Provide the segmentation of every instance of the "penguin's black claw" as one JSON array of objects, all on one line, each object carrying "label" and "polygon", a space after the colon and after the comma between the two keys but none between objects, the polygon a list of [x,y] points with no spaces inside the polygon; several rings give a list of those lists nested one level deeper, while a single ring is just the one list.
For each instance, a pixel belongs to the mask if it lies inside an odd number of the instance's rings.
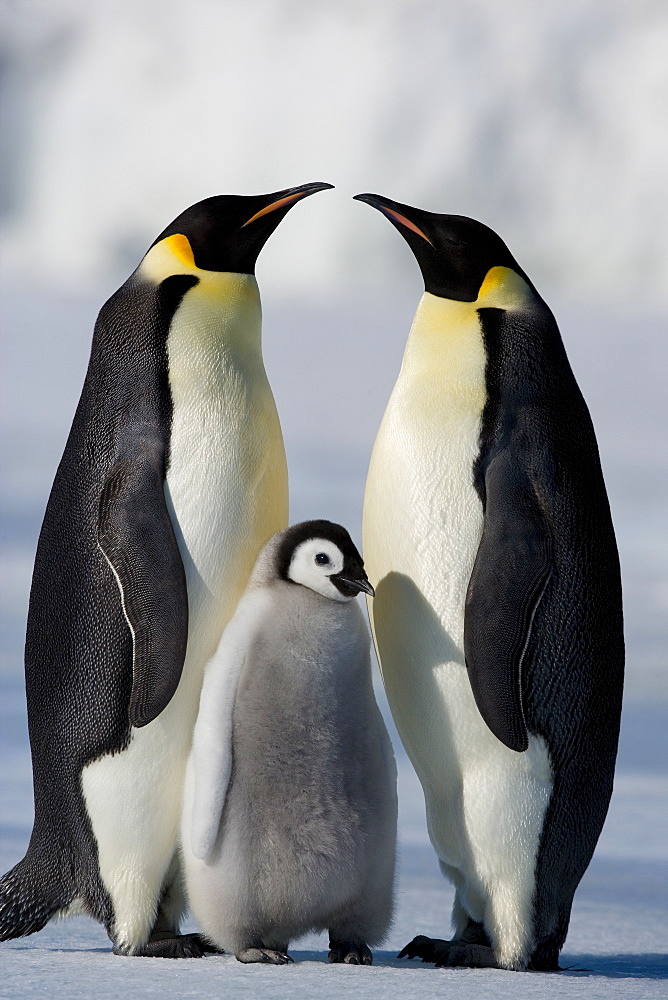
[{"label": "penguin's black claw", "polygon": [[293,959],[286,952],[282,952],[262,947],[248,947],[236,953],[237,960],[245,964],[258,963],[281,965],[292,963]]},{"label": "penguin's black claw", "polygon": [[435,949],[445,946],[449,946],[450,942],[440,939],[433,939],[423,935],[417,935],[414,939],[405,946],[400,952],[397,957],[410,959],[419,958],[424,962],[435,962]]},{"label": "penguin's black claw", "polygon": [[204,954],[225,954],[224,949],[218,947],[212,943],[201,934],[194,933],[186,936],[198,940]]},{"label": "penguin's black claw", "polygon": [[[135,957],[147,957],[176,959],[181,958],[200,958],[209,953],[218,951],[197,933],[182,935],[164,932],[155,935],[138,950],[133,953]],[[116,955],[129,955],[130,951],[115,946],[112,951]]]},{"label": "penguin's black claw", "polygon": [[452,967],[499,968],[492,947],[462,939],[451,940],[433,939],[423,935],[418,935],[399,952],[398,958],[419,958],[425,963],[433,963],[437,968]]},{"label": "penguin's black claw", "polygon": [[328,959],[329,963],[333,964],[372,965],[373,959],[371,950],[363,943],[359,944],[341,943],[331,944]]}]

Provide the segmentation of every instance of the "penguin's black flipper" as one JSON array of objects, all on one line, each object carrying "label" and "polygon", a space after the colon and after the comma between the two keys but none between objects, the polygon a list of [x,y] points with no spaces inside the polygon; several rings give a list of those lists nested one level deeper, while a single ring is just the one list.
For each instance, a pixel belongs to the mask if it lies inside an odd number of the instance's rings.
[{"label": "penguin's black flipper", "polygon": [[509,451],[501,451],[490,461],[485,476],[486,505],[483,533],[468,588],[465,610],[464,648],[469,677],[476,703],[486,724],[498,739],[511,749],[520,752],[528,748],[528,736],[522,703],[521,668],[534,616],[551,572],[551,535],[546,521],[525,471]]},{"label": "penguin's black flipper", "polygon": [[185,572],[164,497],[164,451],[160,443],[150,439],[135,441],[129,452],[116,462],[105,482],[99,505],[98,542],[117,579],[121,593],[124,613],[133,635],[133,682],[129,708],[130,723],[136,727],[147,725],[162,712],[172,698],[180,679],[186,651],[188,624],[188,604]]}]

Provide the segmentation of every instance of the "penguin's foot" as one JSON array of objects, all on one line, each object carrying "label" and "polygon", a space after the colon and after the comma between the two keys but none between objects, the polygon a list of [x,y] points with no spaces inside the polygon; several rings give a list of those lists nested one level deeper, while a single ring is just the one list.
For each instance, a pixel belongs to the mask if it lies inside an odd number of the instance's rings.
[{"label": "penguin's foot", "polygon": [[113,951],[114,955],[127,955],[132,954],[139,957],[179,958],[201,958],[207,953],[220,953],[220,951],[196,933],[183,935],[167,932],[157,932],[141,948],[134,952],[114,946]]},{"label": "penguin's foot", "polygon": [[438,967],[453,967],[500,968],[491,946],[474,943],[461,939],[450,941],[439,939],[433,939],[423,935],[418,935],[399,952],[398,958],[419,958],[426,963],[433,963]]},{"label": "penguin's foot", "polygon": [[451,943],[441,939],[433,939],[423,935],[417,935],[414,939],[405,946],[400,952],[397,957],[410,959],[419,958],[426,963],[435,962],[435,951],[438,947],[447,946]]},{"label": "penguin's foot", "polygon": [[241,962],[246,964],[257,963],[266,963],[278,965],[282,965],[292,963],[293,959],[288,955],[286,951],[279,951],[261,947],[248,947],[237,952],[235,957]]},{"label": "penguin's foot", "polygon": [[342,963],[354,965],[372,965],[373,959],[371,951],[365,943],[335,942],[330,942],[330,949],[328,957],[329,963],[335,964]]},{"label": "penguin's foot", "polygon": [[193,934],[185,935],[185,937],[193,938],[198,940],[204,954],[225,954],[224,949],[218,947],[202,935],[194,932]]}]

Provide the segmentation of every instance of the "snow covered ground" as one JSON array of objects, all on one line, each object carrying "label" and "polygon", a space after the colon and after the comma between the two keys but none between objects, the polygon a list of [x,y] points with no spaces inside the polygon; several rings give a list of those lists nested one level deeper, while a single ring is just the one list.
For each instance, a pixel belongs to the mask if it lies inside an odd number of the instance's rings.
[{"label": "snow covered ground", "polygon": [[[668,804],[665,709],[630,703],[625,712],[619,767],[611,810],[594,859],[578,891],[558,982],[553,975],[508,973],[495,970],[442,970],[396,959],[397,952],[416,932],[444,936],[448,931],[452,892],[441,876],[426,835],[421,789],[398,743],[400,812],[400,861],[396,919],[389,938],[371,969],[331,967],[326,964],[327,938],[313,934],[290,949],[296,965],[277,968],[247,967],[226,956],[177,962],[113,957],[104,930],[84,917],[50,925],[37,935],[0,945],[2,968],[0,995],[14,998],[46,995],[67,1000],[97,995],[101,998],[179,996],[230,996],[340,999],[347,991],[356,997],[405,1000],[421,1000],[455,992],[463,998],[544,998],[558,992],[563,997],[665,998],[668,986],[668,849],[665,833]],[[1,754],[2,813],[0,867],[4,871],[23,855],[31,824],[30,776],[22,683],[19,677],[2,677]]]},{"label": "snow covered ground", "polygon": [[[429,998],[454,993],[464,998],[547,997],[558,991],[564,997],[660,997],[668,993],[668,843],[665,833],[668,811],[667,692],[665,666],[668,561],[665,536],[666,420],[664,314],[553,302],[576,374],[588,400],[597,429],[618,535],[625,580],[629,669],[617,781],[609,817],[593,862],[576,896],[570,932],[561,962],[568,969],[558,977],[484,970],[441,970],[395,959],[397,951],[417,932],[447,936],[452,893],[440,874],[426,834],[421,789],[397,741],[400,774],[400,871],[396,921],[384,950],[376,953],[373,969],[328,967],[325,937],[309,937],[293,946],[294,966],[277,968],[243,967],[227,956],[177,962],[113,958],[103,930],[83,917],[50,926],[35,936],[1,945],[0,997],[50,996],[54,998],[188,996],[311,997]],[[0,870],[5,871],[24,854],[31,827],[32,803],[21,655],[31,564],[42,512],[78,396],[86,364],[93,319],[109,287],[96,296],[78,297],[15,279],[3,283],[3,442],[2,658],[0,676]],[[265,354],[285,433],[291,472],[292,521],[319,515],[342,521],[357,538],[368,453],[396,371],[419,289],[417,277],[414,290],[389,303],[371,298],[357,304],[265,302]]]},{"label": "snow covered ground", "polygon": [[[83,917],[50,925],[32,937],[0,945],[2,968],[0,995],[14,998],[47,995],[58,1000],[77,1000],[95,995],[101,998],[176,996],[183,997],[234,996],[338,1000],[347,993],[359,998],[419,1000],[455,993],[462,998],[545,998],[557,993],[564,997],[665,998],[668,985],[668,873],[665,828],[668,811],[668,778],[665,755],[662,762],[655,760],[666,740],[663,713],[632,708],[626,713],[619,771],[609,817],[595,857],[577,893],[560,975],[517,974],[491,970],[444,970],[396,959],[397,952],[416,932],[442,936],[448,932],[452,892],[440,874],[426,835],[421,791],[404,755],[399,750],[400,864],[396,921],[383,950],[375,952],[373,968],[333,967],[326,964],[327,942],[324,935],[307,937],[290,949],[296,965],[276,968],[242,966],[228,956],[181,961],[114,958],[102,928]],[[3,811],[0,865],[5,870],[22,855],[30,831],[30,777],[20,683],[3,683],[2,704]]]},{"label": "snow covered ground", "polygon": [[[615,998],[665,997],[667,990],[668,887],[666,875],[666,848],[660,832],[668,811],[668,779],[665,774],[640,774],[621,770],[606,829],[596,856],[576,896],[570,933],[561,963],[567,970],[557,975],[508,973],[495,970],[438,970],[419,963],[396,960],[397,951],[418,931],[439,936],[447,932],[452,893],[438,872],[434,854],[426,842],[420,794],[404,760],[401,766],[400,793],[402,808],[399,891],[396,922],[384,950],[375,952],[373,968],[327,966],[325,936],[310,936],[290,949],[296,965],[288,967],[243,966],[226,956],[176,962],[112,957],[104,930],[83,917],[52,925],[33,937],[0,945],[2,972],[0,995],[14,998],[46,995],[58,999],[138,997],[248,997],[341,999],[344,995],[382,1000],[424,1000],[447,995],[484,1000],[560,997]],[[2,852],[3,865],[20,855]]]}]

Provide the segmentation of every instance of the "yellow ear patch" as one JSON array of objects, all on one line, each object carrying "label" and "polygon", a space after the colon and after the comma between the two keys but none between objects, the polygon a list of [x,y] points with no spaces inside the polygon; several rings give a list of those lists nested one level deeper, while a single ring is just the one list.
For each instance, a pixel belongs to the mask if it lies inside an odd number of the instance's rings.
[{"label": "yellow ear patch", "polygon": [[505,309],[519,308],[534,296],[530,287],[523,278],[510,268],[501,266],[492,267],[487,273],[480,288],[476,302],[476,308],[487,307],[495,307]]},{"label": "yellow ear patch", "polygon": [[145,279],[157,283],[161,282],[171,275],[196,272],[198,278],[203,272],[197,267],[190,242],[184,234],[177,233],[169,236],[154,244],[147,253],[140,264],[139,271]]},{"label": "yellow ear patch", "polygon": [[175,234],[168,237],[162,242],[168,247],[181,263],[191,267],[196,266],[193,252],[189,241],[185,235],[181,234]]}]

